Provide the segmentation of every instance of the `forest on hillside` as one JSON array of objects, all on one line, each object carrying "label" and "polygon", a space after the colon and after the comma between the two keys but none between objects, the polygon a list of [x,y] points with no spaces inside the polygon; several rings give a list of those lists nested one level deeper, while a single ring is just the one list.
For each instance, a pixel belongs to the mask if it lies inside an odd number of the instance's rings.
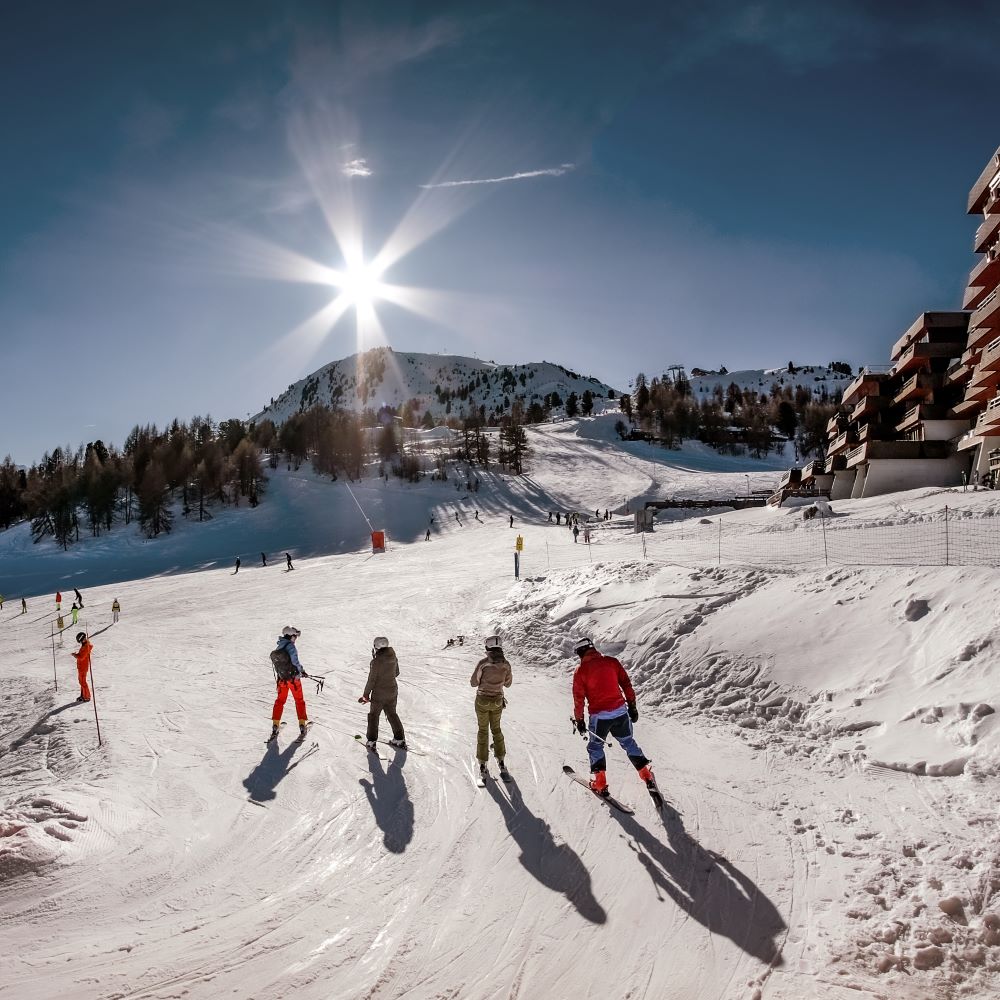
[{"label": "forest on hillside", "polygon": [[725,387],[719,382],[708,396],[697,399],[686,379],[648,379],[641,371],[635,378],[633,393],[621,395],[620,408],[631,428],[621,421],[617,428],[621,436],[642,436],[673,448],[679,448],[685,440],[698,440],[724,453],[749,454],[756,458],[764,457],[786,441],[792,442],[797,459],[825,455],[828,421],[840,408],[840,392],[829,396],[824,385],[818,399],[808,387],[774,384],[766,394],[743,388],[732,381]]}]

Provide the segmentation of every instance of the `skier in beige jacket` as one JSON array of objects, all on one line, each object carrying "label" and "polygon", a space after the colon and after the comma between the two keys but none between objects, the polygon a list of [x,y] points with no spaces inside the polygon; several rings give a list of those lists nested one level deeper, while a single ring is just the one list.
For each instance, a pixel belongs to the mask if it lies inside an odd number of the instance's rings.
[{"label": "skier in beige jacket", "polygon": [[380,635],[374,639],[368,679],[363,694],[357,701],[370,704],[367,726],[366,745],[371,751],[376,749],[380,717],[384,711],[393,735],[388,744],[398,749],[406,749],[404,730],[396,710],[399,668],[396,655],[387,638]]},{"label": "skier in beige jacket", "polygon": [[499,637],[493,634],[485,639],[486,656],[477,664],[470,680],[471,685],[477,689],[475,708],[478,724],[476,756],[479,762],[481,775],[485,778],[488,774],[487,768],[489,737],[488,733],[492,733],[494,753],[499,767],[501,778],[506,781],[512,780],[505,764],[505,740],[500,725],[502,713],[506,703],[502,690],[512,685],[511,666],[504,656]]}]

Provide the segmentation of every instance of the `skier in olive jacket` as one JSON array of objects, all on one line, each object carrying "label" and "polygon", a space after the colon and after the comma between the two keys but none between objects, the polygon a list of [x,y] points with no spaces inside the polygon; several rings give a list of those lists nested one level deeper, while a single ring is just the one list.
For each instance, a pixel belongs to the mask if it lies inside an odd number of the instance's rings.
[{"label": "skier in olive jacket", "polygon": [[493,736],[493,747],[501,775],[507,781],[508,774],[505,762],[505,740],[500,725],[502,713],[506,703],[503,694],[503,689],[512,685],[511,666],[504,656],[499,637],[494,635],[485,639],[486,656],[478,662],[469,683],[477,689],[475,708],[478,725],[476,756],[480,764],[480,770],[484,777],[487,773],[489,733]]},{"label": "skier in olive jacket", "polygon": [[380,717],[383,711],[393,733],[389,744],[399,749],[406,749],[404,729],[396,711],[398,692],[397,678],[399,674],[398,659],[387,638],[381,636],[374,638],[368,678],[362,695],[357,701],[370,705],[367,724],[366,743],[369,749],[376,749]]}]

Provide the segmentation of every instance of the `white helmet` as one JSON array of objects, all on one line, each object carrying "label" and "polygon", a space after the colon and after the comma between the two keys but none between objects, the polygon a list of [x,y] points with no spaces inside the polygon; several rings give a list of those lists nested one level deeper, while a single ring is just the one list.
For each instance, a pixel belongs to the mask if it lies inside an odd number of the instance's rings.
[{"label": "white helmet", "polygon": [[573,648],[575,653],[580,656],[581,656],[589,649],[595,648],[592,640],[588,637],[579,637],[574,642]]},{"label": "white helmet", "polygon": [[286,626],[282,631],[282,635],[285,637],[296,638],[301,635],[301,631],[292,626]]},{"label": "white helmet", "polygon": [[390,644],[388,638],[383,636],[374,637],[373,644],[373,649],[378,650],[388,648]]},{"label": "white helmet", "polygon": [[501,648],[501,641],[499,636],[494,634],[485,638],[485,649],[488,650]]}]

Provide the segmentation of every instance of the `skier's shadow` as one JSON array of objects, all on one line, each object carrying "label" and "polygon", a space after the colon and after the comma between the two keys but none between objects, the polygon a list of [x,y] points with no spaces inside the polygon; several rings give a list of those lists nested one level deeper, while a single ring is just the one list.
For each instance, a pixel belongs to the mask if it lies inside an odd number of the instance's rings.
[{"label": "skier's shadow", "polygon": [[765,965],[776,967],[784,964],[777,942],[786,926],[776,907],[754,882],[727,859],[705,848],[685,830],[679,814],[665,805],[664,818],[669,844],[665,843],[629,815],[613,810],[612,814],[627,836],[629,846],[656,886],[658,898],[662,901],[661,890],[686,912],[714,934],[724,936]]},{"label": "skier's shadow", "polygon": [[372,780],[359,779],[373,812],[376,822],[383,833],[384,846],[392,853],[403,853],[412,840],[414,832],[414,811],[413,804],[409,797],[402,766],[405,762],[407,752],[399,751],[394,764],[384,767],[381,759],[370,753]]},{"label": "skier's shadow", "polygon": [[585,919],[595,924],[604,924],[607,919],[606,913],[593,894],[590,873],[579,856],[568,844],[556,844],[548,824],[528,809],[516,784],[512,782],[507,785],[510,795],[509,800],[491,779],[485,786],[500,808],[508,830],[521,851],[519,860],[529,873],[544,886],[565,896]]},{"label": "skier's shadow", "polygon": [[244,780],[243,784],[252,800],[259,802],[269,801],[276,798],[276,786],[285,776],[289,769],[291,759],[301,744],[293,741],[285,750],[279,751],[277,739],[268,743],[263,758]]}]

